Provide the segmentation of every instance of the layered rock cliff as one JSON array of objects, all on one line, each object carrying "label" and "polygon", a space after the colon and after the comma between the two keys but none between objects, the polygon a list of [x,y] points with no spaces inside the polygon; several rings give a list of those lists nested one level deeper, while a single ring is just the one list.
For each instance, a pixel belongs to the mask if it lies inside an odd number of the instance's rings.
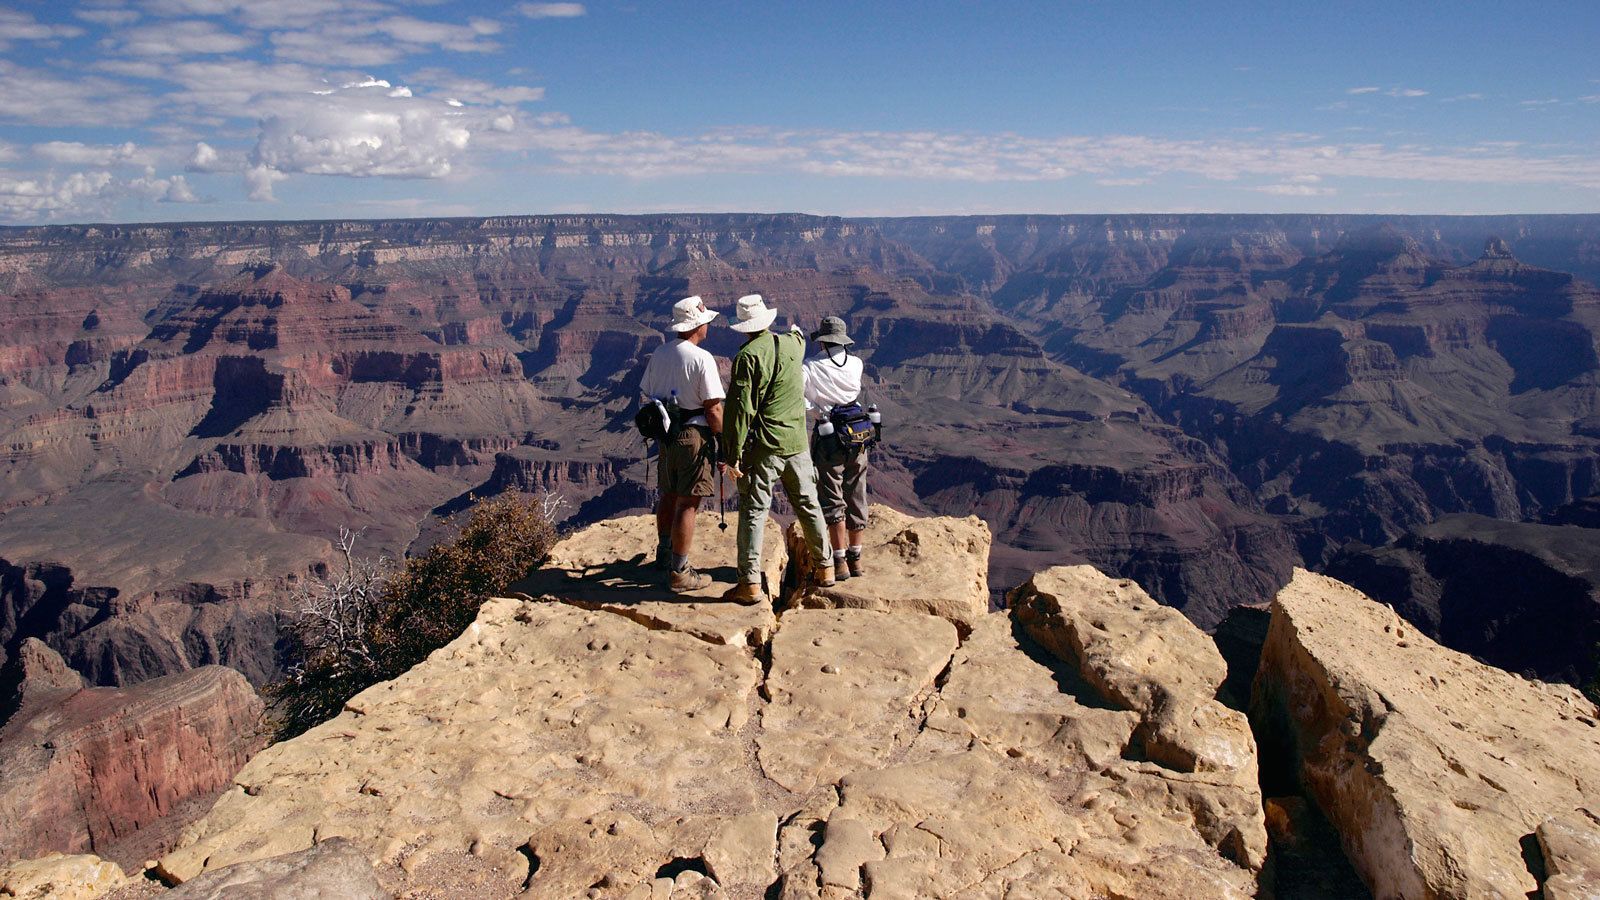
[{"label": "layered rock cliff", "polygon": [[[242,676],[222,666],[209,666],[150,680],[131,688],[91,688],[43,643],[31,638],[19,649],[20,706],[0,730],[0,862],[35,856],[50,850],[71,853],[90,850],[137,865],[145,854],[159,853],[197,811],[192,806],[209,801],[266,740],[259,722],[263,704]],[[163,824],[170,835],[135,839],[141,832]]]}]

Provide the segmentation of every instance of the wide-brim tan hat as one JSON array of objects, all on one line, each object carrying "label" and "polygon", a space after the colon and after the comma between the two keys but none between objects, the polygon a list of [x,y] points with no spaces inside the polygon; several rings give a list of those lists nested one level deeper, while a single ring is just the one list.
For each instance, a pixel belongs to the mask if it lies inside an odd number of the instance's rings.
[{"label": "wide-brim tan hat", "polygon": [[700,296],[696,295],[681,300],[673,305],[673,320],[670,326],[671,330],[677,333],[683,333],[692,331],[714,320],[720,314],[714,310],[708,309]]},{"label": "wide-brim tan hat", "polygon": [[761,295],[751,294],[740,297],[736,304],[736,320],[729,325],[733,330],[743,333],[753,333],[769,329],[777,317],[777,309],[767,306]]}]

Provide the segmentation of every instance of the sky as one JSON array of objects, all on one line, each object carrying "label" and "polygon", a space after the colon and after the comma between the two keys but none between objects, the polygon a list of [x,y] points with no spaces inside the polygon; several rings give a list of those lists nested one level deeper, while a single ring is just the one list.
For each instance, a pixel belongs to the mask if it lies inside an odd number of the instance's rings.
[{"label": "sky", "polygon": [[0,0],[0,223],[367,218],[597,212],[747,211],[866,215],[1153,212],[1357,212],[1392,213],[1600,212],[1600,4],[1273,2],[782,2],[577,2],[389,0]]}]

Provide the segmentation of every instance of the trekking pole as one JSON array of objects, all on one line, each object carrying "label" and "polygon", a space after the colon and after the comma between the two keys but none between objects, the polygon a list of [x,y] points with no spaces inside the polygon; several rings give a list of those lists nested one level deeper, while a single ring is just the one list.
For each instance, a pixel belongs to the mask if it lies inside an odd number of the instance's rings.
[{"label": "trekking pole", "polygon": [[727,531],[725,492],[723,473],[720,463],[720,443],[713,438],[713,465],[717,475],[719,506],[719,530],[723,532]]}]

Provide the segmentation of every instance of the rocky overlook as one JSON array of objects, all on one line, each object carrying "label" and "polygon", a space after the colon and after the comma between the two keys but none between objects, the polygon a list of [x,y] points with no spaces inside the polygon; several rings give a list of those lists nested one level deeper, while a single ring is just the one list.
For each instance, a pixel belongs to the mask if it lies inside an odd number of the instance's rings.
[{"label": "rocky overlook", "polygon": [[[213,806],[140,881],[91,856],[52,856],[0,867],[0,888],[22,897],[48,883],[89,898],[150,896],[197,897],[244,895],[272,883],[354,897],[1150,897],[1357,896],[1362,887],[1339,881],[1309,886],[1290,847],[1323,815],[1374,897],[1587,897],[1600,887],[1600,710],[1572,689],[1527,681],[1432,643],[1394,613],[1335,581],[1300,570],[1274,602],[1248,717],[1216,700],[1228,668],[1209,637],[1136,586],[1084,566],[1047,568],[1010,593],[1008,610],[987,611],[987,531],[980,520],[909,517],[880,507],[868,541],[885,575],[848,581],[852,594],[788,587],[776,610],[716,603],[711,595],[673,600],[645,574],[655,530],[649,517],[618,518],[580,531],[558,544],[547,565],[484,608],[463,635],[402,676],[359,693],[335,719],[255,755]],[[695,554],[714,561],[734,549],[705,512]],[[773,525],[768,575],[781,575],[787,560]],[[1263,797],[1263,784],[1298,792]]]}]

